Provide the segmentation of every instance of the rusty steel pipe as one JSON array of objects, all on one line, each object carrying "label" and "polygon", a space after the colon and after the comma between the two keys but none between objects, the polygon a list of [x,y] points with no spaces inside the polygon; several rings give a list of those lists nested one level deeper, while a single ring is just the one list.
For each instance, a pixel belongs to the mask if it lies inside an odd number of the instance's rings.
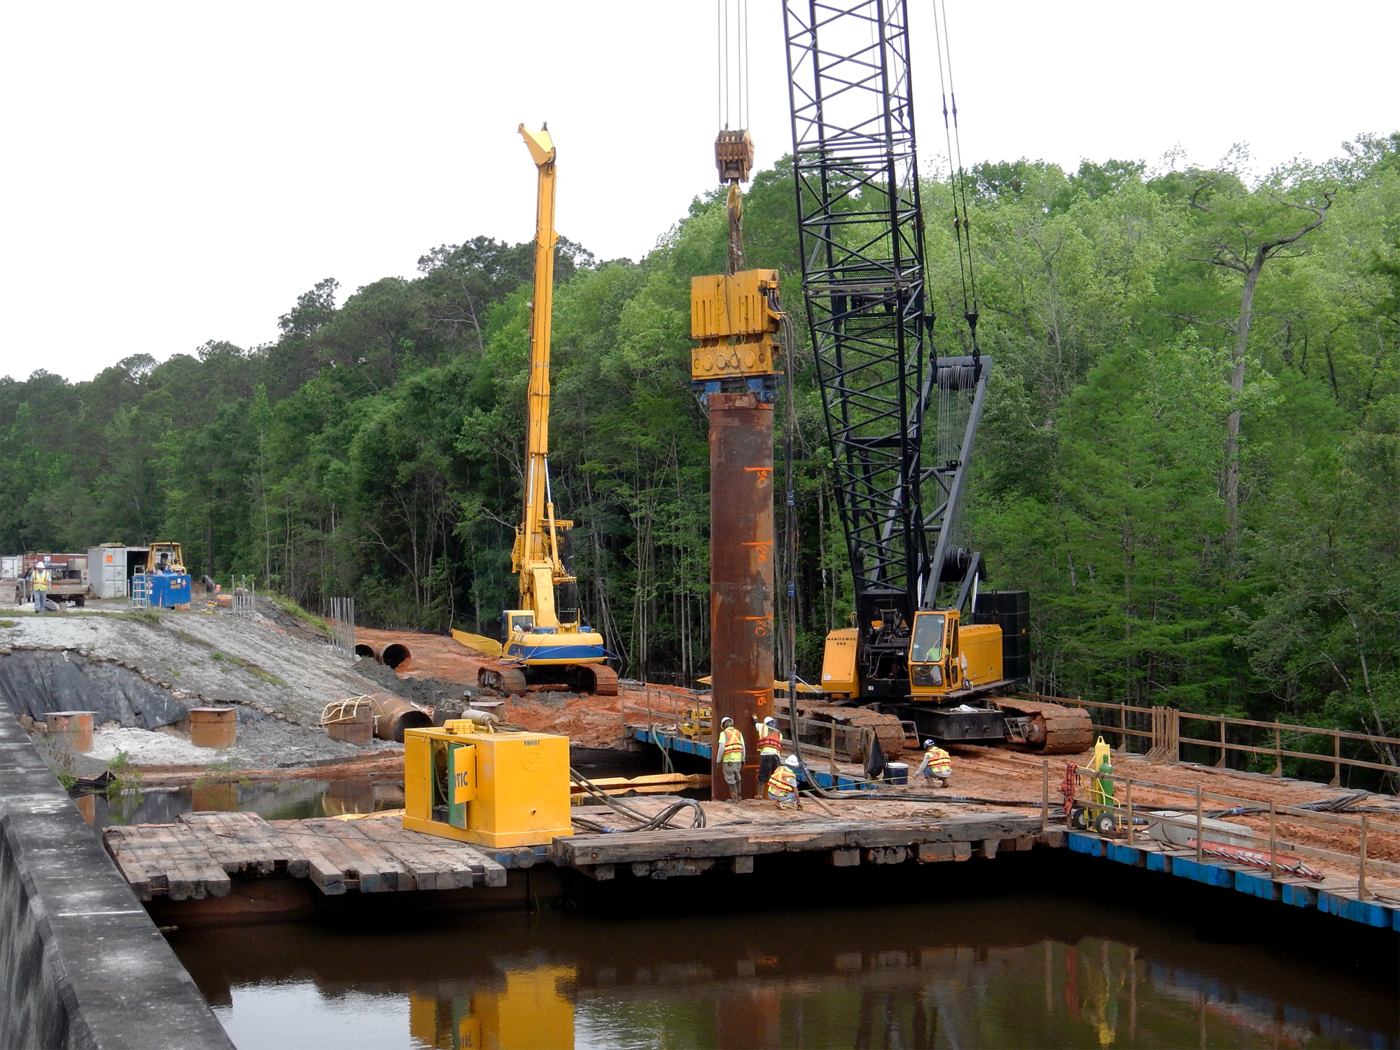
[{"label": "rusty steel pipe", "polygon": [[374,704],[375,715],[374,734],[381,739],[404,743],[404,730],[412,728],[428,728],[432,726],[432,715],[409,701],[385,692],[376,692],[369,695]]},{"label": "rusty steel pipe", "polygon": [[393,669],[397,669],[411,659],[411,652],[408,646],[401,643],[396,642],[385,646],[379,658],[382,663]]},{"label": "rusty steel pipe", "polygon": [[373,646],[367,643],[359,642],[354,647],[354,653],[357,657],[361,657],[374,660],[381,663],[383,662],[379,654]]},{"label": "rusty steel pipe", "polygon": [[773,409],[752,393],[733,394],[717,393],[708,396],[711,494],[711,542],[712,790],[716,800],[729,798],[719,761],[718,737],[721,718],[729,716],[745,737],[746,751],[741,788],[744,798],[759,795],[757,742],[753,723],[773,712],[774,614]]}]

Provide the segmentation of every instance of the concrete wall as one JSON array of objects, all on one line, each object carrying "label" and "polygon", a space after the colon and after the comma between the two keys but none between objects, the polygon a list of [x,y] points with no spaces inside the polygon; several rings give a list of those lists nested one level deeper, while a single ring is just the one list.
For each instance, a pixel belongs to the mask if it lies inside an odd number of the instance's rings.
[{"label": "concrete wall", "polygon": [[0,1047],[159,1048],[232,1048],[231,1042],[194,983],[127,886],[95,835],[7,709],[0,708]]}]

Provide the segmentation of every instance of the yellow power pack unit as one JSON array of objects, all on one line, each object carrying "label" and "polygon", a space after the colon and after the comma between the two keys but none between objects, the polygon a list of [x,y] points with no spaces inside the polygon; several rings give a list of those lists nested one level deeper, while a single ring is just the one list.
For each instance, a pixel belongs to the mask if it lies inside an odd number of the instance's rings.
[{"label": "yellow power pack unit", "polygon": [[405,829],[495,847],[546,845],[555,837],[572,835],[569,772],[569,740],[566,736],[525,732],[487,732],[469,720],[453,720],[438,728],[405,730]]}]

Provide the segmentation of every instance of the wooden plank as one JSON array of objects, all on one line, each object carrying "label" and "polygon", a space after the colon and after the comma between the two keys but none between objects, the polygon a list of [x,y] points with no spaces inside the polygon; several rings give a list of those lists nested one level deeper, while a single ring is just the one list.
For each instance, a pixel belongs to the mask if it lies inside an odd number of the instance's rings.
[{"label": "wooden plank", "polygon": [[206,848],[227,873],[266,876],[287,870],[300,860],[290,842],[257,814],[194,813],[182,815],[179,819]]},{"label": "wooden plank", "polygon": [[306,860],[308,865],[307,878],[327,895],[344,894],[347,890],[345,871],[340,864],[326,855],[322,848],[329,844],[310,829],[301,828],[299,821],[279,822],[279,830]]},{"label": "wooden plank", "polygon": [[366,837],[386,850],[410,871],[420,890],[470,888],[485,881],[486,860],[469,847],[449,839],[439,839],[404,829],[396,822],[368,820],[357,822],[358,828]]},{"label": "wooden plank", "polygon": [[307,821],[321,837],[336,843],[340,851],[338,855],[332,854],[335,859],[341,860],[345,871],[358,874],[360,893],[392,892],[398,888],[400,877],[407,884],[412,882],[412,876],[400,862],[386,851],[379,849],[349,822],[332,820]]}]

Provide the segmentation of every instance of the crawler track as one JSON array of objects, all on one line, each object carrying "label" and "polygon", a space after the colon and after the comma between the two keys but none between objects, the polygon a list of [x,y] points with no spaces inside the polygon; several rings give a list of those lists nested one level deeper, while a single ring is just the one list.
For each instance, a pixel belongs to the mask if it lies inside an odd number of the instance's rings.
[{"label": "crawler track", "polygon": [[1089,714],[1082,709],[1018,697],[998,697],[992,698],[992,703],[1009,714],[1030,717],[1032,721],[1030,740],[1024,744],[1012,744],[1018,748],[1045,754],[1059,754],[1080,753],[1091,747],[1093,742],[1092,724]]}]

